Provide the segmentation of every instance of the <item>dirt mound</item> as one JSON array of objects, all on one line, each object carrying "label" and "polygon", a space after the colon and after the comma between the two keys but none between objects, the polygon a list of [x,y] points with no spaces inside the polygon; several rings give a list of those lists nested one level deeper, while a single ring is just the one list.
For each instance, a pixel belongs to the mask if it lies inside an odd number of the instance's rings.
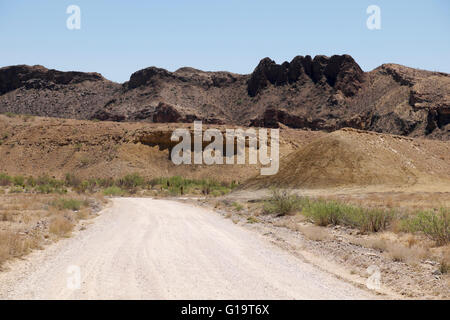
[{"label": "dirt mound", "polygon": [[274,176],[252,178],[245,186],[252,188],[259,188],[273,186],[293,188],[308,188],[359,187],[379,185],[395,187],[434,183],[440,181],[450,186],[450,144],[445,142],[431,141],[423,139],[413,139],[399,136],[379,134],[351,129],[343,129],[322,137],[299,149],[280,161],[280,171]]}]

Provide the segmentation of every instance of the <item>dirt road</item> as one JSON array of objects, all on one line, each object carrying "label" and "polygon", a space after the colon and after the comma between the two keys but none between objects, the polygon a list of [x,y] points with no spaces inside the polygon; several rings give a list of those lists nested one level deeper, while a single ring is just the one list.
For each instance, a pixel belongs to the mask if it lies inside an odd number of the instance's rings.
[{"label": "dirt road", "polygon": [[12,263],[9,271],[0,273],[0,298],[5,299],[317,299],[371,299],[375,296],[338,279],[293,256],[267,241],[263,236],[243,228],[211,211],[175,201],[132,198],[113,199],[112,206],[104,210],[88,228],[43,250],[34,252],[24,260]]}]

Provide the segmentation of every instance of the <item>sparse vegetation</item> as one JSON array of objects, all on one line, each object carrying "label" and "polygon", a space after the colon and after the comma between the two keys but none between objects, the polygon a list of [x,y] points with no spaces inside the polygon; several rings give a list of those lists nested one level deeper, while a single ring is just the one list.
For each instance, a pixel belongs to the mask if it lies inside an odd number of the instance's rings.
[{"label": "sparse vegetation", "polygon": [[272,214],[277,214],[281,216],[284,215],[289,214],[293,212],[299,208],[300,202],[299,203],[300,198],[294,195],[292,195],[287,191],[273,188],[271,191],[272,195],[270,199],[265,202],[263,209],[265,213]]},{"label": "sparse vegetation", "polygon": [[239,212],[239,211],[243,210],[243,205],[238,202],[233,202],[233,204],[232,205],[235,210]]},{"label": "sparse vegetation", "polygon": [[85,180],[71,173],[66,174],[63,180],[59,180],[48,176],[31,177],[17,176],[10,176],[0,172],[0,186],[9,187],[9,192],[20,192],[50,194],[64,194],[68,193],[69,189],[80,194],[87,193],[103,192],[105,195],[116,196],[122,196],[128,194],[134,194],[139,190],[153,190],[157,194],[161,193],[170,195],[201,194],[209,196],[220,196],[228,193],[237,186],[236,182],[229,183],[224,183],[209,179],[189,179],[178,176],[158,178],[148,180],[136,173],[126,175],[120,178],[115,179],[111,178],[90,178]]},{"label": "sparse vegetation", "polygon": [[264,212],[269,213],[274,213],[280,215],[284,215],[298,211],[310,219],[316,224],[320,226],[335,225],[345,225],[357,228],[364,232],[375,232],[386,229],[386,228],[395,215],[393,211],[360,207],[335,201],[321,200],[315,200],[290,194],[288,191],[284,190],[273,189],[271,198],[267,200],[264,206]]},{"label": "sparse vegetation", "polygon": [[420,232],[429,238],[435,241],[438,245],[442,245],[446,244],[450,242],[450,210],[447,208],[441,208],[438,212],[432,211],[421,211],[412,216],[404,220],[404,230],[411,232]]},{"label": "sparse vegetation", "polygon": [[[44,244],[68,236],[76,225],[78,221],[93,217],[93,208],[106,201],[99,195],[91,196],[82,196],[72,193],[68,196],[62,196],[55,194],[40,193],[28,190],[29,194],[23,193],[14,193],[8,192],[0,194],[0,268],[5,261],[25,255],[32,250],[40,247]],[[49,183],[48,179],[32,179],[24,178],[24,183],[27,187],[37,181],[45,186]],[[6,188],[23,188],[10,185]]]},{"label": "sparse vegetation", "polygon": [[445,244],[449,242],[450,215],[448,209],[442,209],[437,213],[430,211],[426,211],[410,214],[402,217],[398,212],[393,209],[371,208],[354,205],[333,200],[313,199],[290,194],[289,191],[273,189],[272,195],[265,203],[263,208],[265,213],[284,215],[298,211],[317,225],[321,226],[334,225],[343,225],[359,229],[363,232],[376,232],[385,230],[392,224],[403,219],[406,231],[413,232],[422,232],[430,238],[434,240],[439,244]]},{"label": "sparse vegetation", "polygon": [[17,114],[10,112],[5,112],[4,115],[10,118],[13,118],[17,116]]},{"label": "sparse vegetation", "polygon": [[259,222],[257,218],[253,216],[251,216],[247,218],[247,223],[255,223]]},{"label": "sparse vegetation", "polygon": [[30,237],[26,237],[17,233],[6,231],[0,231],[0,266],[6,261],[12,258],[17,258],[22,256],[30,252],[31,250],[39,247],[38,241],[33,235]]},{"label": "sparse vegetation", "polygon": [[124,189],[123,191],[120,187],[114,186],[110,186],[112,187],[105,188],[103,192],[105,196],[123,196],[125,194]]},{"label": "sparse vegetation", "polygon": [[56,235],[61,237],[66,236],[71,232],[74,226],[74,224],[68,219],[64,216],[59,215],[55,217],[54,217],[50,224],[49,228],[49,232]]},{"label": "sparse vegetation", "polygon": [[75,199],[69,198],[71,199],[59,198],[52,203],[52,205],[56,207],[60,210],[69,210],[76,211],[80,210],[83,205],[83,203],[81,200]]},{"label": "sparse vegetation", "polygon": [[230,192],[236,185],[233,181],[231,184],[222,183],[214,180],[208,179],[189,179],[182,177],[178,176],[174,176],[169,178],[158,178],[150,180],[149,183],[150,187],[157,188],[168,191],[172,195],[195,194],[199,194],[217,196],[224,195]]},{"label": "sparse vegetation", "polygon": [[450,271],[450,263],[448,261],[442,260],[444,261],[441,261],[439,268],[440,273],[443,274],[448,274]]},{"label": "sparse vegetation", "polygon": [[318,225],[325,226],[330,224],[335,225],[345,225],[357,228],[364,232],[377,232],[386,229],[395,216],[395,212],[391,210],[368,208],[360,207],[335,201],[301,199],[300,202],[302,213]]}]

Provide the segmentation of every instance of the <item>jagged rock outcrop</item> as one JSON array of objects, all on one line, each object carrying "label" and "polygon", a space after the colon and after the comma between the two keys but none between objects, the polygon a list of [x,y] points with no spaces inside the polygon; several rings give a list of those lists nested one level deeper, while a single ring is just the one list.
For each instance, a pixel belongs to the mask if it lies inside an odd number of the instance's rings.
[{"label": "jagged rock outcrop", "polygon": [[279,65],[269,58],[264,58],[258,65],[252,74],[248,82],[247,90],[249,95],[253,97],[257,95],[260,91],[267,87],[268,83],[275,85],[283,85],[296,82],[303,75],[308,76],[312,82],[317,83],[322,81],[328,83],[330,87],[341,91],[346,96],[354,96],[360,88],[364,80],[364,73],[357,63],[348,55],[335,55],[330,58],[320,55],[313,59],[309,56],[297,56],[290,62],[285,62]]}]

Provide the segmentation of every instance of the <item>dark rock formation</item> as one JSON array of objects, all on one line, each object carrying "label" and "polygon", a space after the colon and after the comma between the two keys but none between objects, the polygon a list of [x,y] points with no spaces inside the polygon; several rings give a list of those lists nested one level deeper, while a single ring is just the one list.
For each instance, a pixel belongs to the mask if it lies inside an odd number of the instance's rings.
[{"label": "dark rock formation", "polygon": [[153,67],[148,67],[150,68],[143,69],[136,72],[131,75],[130,79],[127,84],[128,89],[133,89],[142,86],[154,83],[155,80],[159,79],[170,78],[171,73],[164,69]]},{"label": "dark rock formation", "polygon": [[23,87],[27,89],[36,89],[53,88],[57,85],[61,85],[76,84],[85,81],[101,81],[105,79],[98,73],[88,73],[69,71],[71,72],[65,72],[54,70],[50,70],[38,65],[34,66],[19,65],[1,68],[0,69],[0,94],[4,94],[13,90]]},{"label": "dark rock formation", "polygon": [[153,114],[153,122],[160,122],[164,123],[175,122],[179,122],[181,119],[181,114],[177,111],[175,107],[165,103],[161,102],[155,109],[154,113]]},{"label": "dark rock formation", "polygon": [[312,60],[310,56],[297,56],[290,62],[285,62],[279,65],[269,58],[264,58],[258,65],[252,74],[248,82],[247,90],[249,95],[254,97],[269,84],[278,85],[283,85],[296,82],[303,74],[307,76],[315,83],[325,81],[334,89],[342,91],[345,96],[352,96],[356,94],[364,81],[364,73],[357,63],[348,55],[335,55],[330,58],[322,55],[316,57]]}]

